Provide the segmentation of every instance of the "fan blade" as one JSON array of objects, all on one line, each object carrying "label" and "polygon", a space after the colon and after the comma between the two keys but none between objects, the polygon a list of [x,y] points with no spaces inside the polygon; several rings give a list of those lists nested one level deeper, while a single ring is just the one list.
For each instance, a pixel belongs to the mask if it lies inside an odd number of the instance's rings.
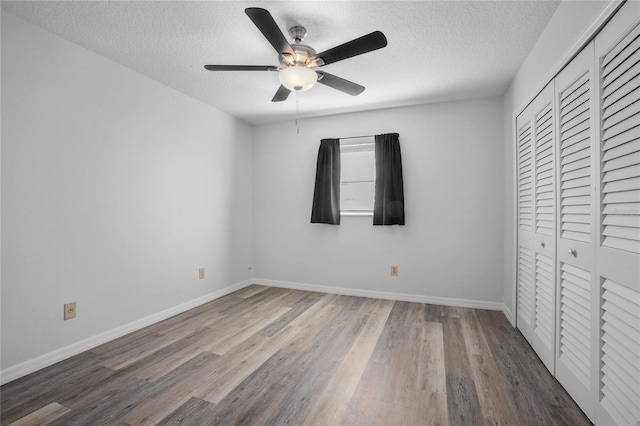
[{"label": "fan blade", "polygon": [[293,50],[271,15],[267,10],[260,8],[246,8],[245,12],[252,21],[258,28],[270,43],[280,55],[287,53],[295,57],[295,54]]},{"label": "fan blade", "polygon": [[324,62],[323,65],[329,64],[352,57],[379,49],[387,46],[387,40],[383,33],[379,31],[376,31],[366,35],[312,56],[309,60],[309,63],[319,58]]},{"label": "fan blade", "polygon": [[291,91],[282,85],[281,85],[278,90],[274,96],[272,100],[272,102],[280,102],[285,101],[288,97]]},{"label": "fan blade", "polygon": [[316,71],[321,78],[318,79],[318,82],[328,86],[346,93],[353,96],[357,96],[365,90],[365,87],[323,71]]},{"label": "fan blade", "polygon": [[204,68],[210,71],[279,71],[278,67],[272,66],[243,65],[205,65]]}]

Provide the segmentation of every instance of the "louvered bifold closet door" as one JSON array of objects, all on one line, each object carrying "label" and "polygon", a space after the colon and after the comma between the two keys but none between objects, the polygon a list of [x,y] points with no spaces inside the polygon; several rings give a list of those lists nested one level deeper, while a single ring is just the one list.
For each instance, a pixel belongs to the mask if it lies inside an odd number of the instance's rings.
[{"label": "louvered bifold closet door", "polygon": [[599,286],[598,310],[599,314],[598,346],[599,376],[596,409],[596,423],[633,425],[640,424],[640,5],[636,2],[626,2],[595,39],[595,62],[599,95],[597,99],[598,118],[597,122],[600,145],[596,156],[600,171],[597,182],[597,190],[601,200],[597,221],[597,282]]},{"label": "louvered bifold closet door", "polygon": [[555,79],[555,95],[558,108],[557,120],[558,136],[558,230],[557,253],[558,294],[556,340],[556,377],[587,415],[594,420],[594,408],[593,389],[598,385],[592,373],[594,361],[592,337],[598,296],[594,273],[595,253],[595,176],[595,114],[594,45],[590,42],[563,70]]},{"label": "louvered bifold closet door", "polygon": [[556,119],[554,97],[554,82],[551,82],[534,100],[531,105],[533,121],[534,156],[535,208],[535,269],[534,292],[535,299],[534,320],[534,335],[531,342],[533,348],[552,374],[554,373],[555,355],[555,306],[556,292],[555,281],[556,229],[555,225],[556,187]]},{"label": "louvered bifold closet door", "polygon": [[530,106],[516,118],[517,164],[517,216],[518,220],[517,283],[517,327],[529,341],[534,334],[535,292],[535,256],[534,241],[535,215],[534,148],[533,125]]},{"label": "louvered bifold closet door", "polygon": [[517,119],[519,172],[519,230],[518,234],[519,256],[519,282],[517,298],[518,304],[518,327],[549,370],[553,373],[554,369],[555,327],[555,204],[556,130],[553,85],[553,81],[536,97],[530,105]]}]

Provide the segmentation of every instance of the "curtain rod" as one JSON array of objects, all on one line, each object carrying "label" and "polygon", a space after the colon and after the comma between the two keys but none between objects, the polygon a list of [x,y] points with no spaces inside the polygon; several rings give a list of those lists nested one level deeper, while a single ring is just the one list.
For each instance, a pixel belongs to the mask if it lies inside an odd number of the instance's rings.
[{"label": "curtain rod", "polygon": [[354,139],[365,138],[370,137],[374,137],[377,135],[365,135],[361,136],[356,136],[348,137],[338,138],[339,140]]}]

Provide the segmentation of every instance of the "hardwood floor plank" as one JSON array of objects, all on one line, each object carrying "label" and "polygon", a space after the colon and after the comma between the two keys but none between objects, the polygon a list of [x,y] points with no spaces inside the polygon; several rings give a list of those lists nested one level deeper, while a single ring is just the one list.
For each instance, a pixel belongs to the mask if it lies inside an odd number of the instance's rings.
[{"label": "hardwood floor plank", "polygon": [[486,341],[484,333],[476,315],[474,309],[463,308],[459,311],[460,315],[460,323],[465,344],[469,355],[474,355],[491,354],[490,350]]},{"label": "hardwood floor plank", "polygon": [[290,310],[276,321],[271,323],[257,332],[260,334],[271,337],[272,336],[290,323],[306,311],[313,305],[320,300],[314,296],[306,296],[297,301]]},{"label": "hardwood floor plank", "polygon": [[451,306],[441,306],[441,313],[443,317],[458,318],[460,318],[460,309],[459,307]]},{"label": "hardwood floor plank", "polygon": [[405,402],[410,403],[412,399],[411,395],[419,390],[419,375],[415,373],[419,370],[421,344],[423,332],[423,328],[403,327],[396,331],[400,338],[399,345],[389,364],[385,386],[385,394],[384,401],[401,406]]},{"label": "hardwood floor plank", "polygon": [[193,395],[213,403],[218,403],[234,389],[251,375],[280,350],[291,340],[300,333],[300,329],[288,326],[273,337],[257,336],[253,341],[239,346],[222,358],[215,369],[211,369],[203,379],[204,384],[194,391]]},{"label": "hardwood floor plank", "polygon": [[458,316],[454,317],[448,316],[443,319],[442,327],[443,326],[444,351],[445,357],[445,370],[447,377],[454,377],[462,379],[471,379],[472,375],[470,365],[466,343],[463,336],[461,322]]},{"label": "hardwood floor plank", "polygon": [[500,345],[504,343],[503,330],[514,328],[508,322],[504,314],[498,312],[497,314],[493,311],[477,309],[475,310],[475,314],[480,324],[482,324],[482,331],[485,337],[485,340],[488,345]]},{"label": "hardwood floor plank", "polygon": [[472,426],[482,424],[483,422],[480,406],[475,385],[472,379],[447,375],[446,379],[447,385],[447,402],[449,418],[449,424],[454,425],[468,425]]},{"label": "hardwood floor plank", "polygon": [[219,335],[203,348],[206,350],[220,355],[224,355],[235,347],[256,334],[260,329],[264,328],[264,324],[270,324],[278,320],[290,312],[291,308],[287,307],[281,307],[267,312],[257,312],[255,317],[243,319],[236,324],[236,327],[229,327],[223,334],[218,329]]},{"label": "hardwood floor plank", "polygon": [[[387,408],[384,400],[385,388],[379,384],[386,382],[386,374],[388,367],[386,364],[378,363],[370,359],[357,386],[353,396],[350,401],[346,412],[342,418],[342,425],[355,425],[378,424],[386,414]],[[393,421],[390,425],[396,424]]]},{"label": "hardwood floor plank", "polygon": [[[242,423],[253,424],[280,424],[284,423],[295,424],[302,422],[310,409],[311,394],[321,390],[328,380],[331,371],[336,368],[339,361],[350,346],[347,342],[353,342],[364,323],[362,316],[358,314],[358,308],[363,304],[364,300],[360,298],[350,298],[342,305],[339,313],[323,332],[316,335],[308,348],[304,351],[293,353],[284,367],[273,374],[279,377],[277,383],[279,391],[276,395],[269,393],[258,399],[242,418]],[[323,356],[330,353],[330,357]]]},{"label": "hardwood floor plank", "polygon": [[340,424],[364,371],[382,331],[393,306],[393,302],[379,300],[371,311],[366,313],[370,316],[361,333],[358,337],[333,376],[319,397],[305,421],[304,425],[335,425]]},{"label": "hardwood floor plank", "polygon": [[329,306],[339,306],[333,302],[340,296],[336,294],[325,294],[320,296],[318,302],[309,307],[308,309],[296,318],[291,321],[290,326],[302,328],[308,328],[314,324],[320,319],[325,317],[326,313],[324,310]]},{"label": "hardwood floor plank", "polygon": [[100,392],[100,388],[96,391],[85,394],[75,402],[74,400],[74,405],[69,412],[48,424],[53,425],[110,425],[116,423],[120,418],[131,406],[131,396],[141,395],[141,393],[148,384],[141,380],[116,374],[114,380],[106,385],[106,390]]},{"label": "hardwood floor plank", "polygon": [[203,328],[181,340],[177,341],[150,355],[129,366],[129,370],[139,378],[151,381],[154,381],[172,371],[205,350],[202,348],[207,345],[210,340],[215,337],[216,332],[208,328]]},{"label": "hardwood floor plank", "polygon": [[522,420],[518,415],[517,408],[512,395],[503,381],[493,358],[485,355],[471,355],[471,366],[479,400],[484,424],[500,424],[504,425],[517,424]]},{"label": "hardwood floor plank", "polygon": [[587,425],[589,421],[555,379],[549,373],[522,336],[500,312],[347,296],[261,286],[251,286],[137,331],[0,387],[0,420],[1,424],[108,425],[185,424],[191,425],[278,424],[395,426],[485,424],[526,425],[530,424]]},{"label": "hardwood floor plank", "polygon": [[431,322],[442,323],[442,310],[440,305],[427,304],[425,307],[425,311],[424,320],[427,322]]},{"label": "hardwood floor plank", "polygon": [[[65,401],[74,399],[83,393],[84,385],[87,381],[100,381],[111,375],[112,371],[99,365],[95,361],[95,354],[88,357],[80,357],[82,361],[75,364],[77,368],[70,371],[65,368],[60,374],[49,375],[45,373],[50,378],[41,381],[37,379],[37,373],[27,376],[30,379],[25,382],[32,384],[29,388],[14,394],[9,386],[3,386],[0,394],[7,397],[0,407],[2,413],[0,423],[5,424],[10,423],[26,415],[51,403],[57,402],[65,406]],[[57,371],[57,364],[49,368]]]},{"label": "hardwood floor plank", "polygon": [[331,303],[329,303],[312,315],[305,317],[304,321],[293,321],[291,325],[297,324],[298,327],[302,330],[295,339],[290,342],[286,347],[291,350],[296,351],[304,351],[308,349],[318,334],[322,333],[325,327],[326,327],[334,321],[342,309],[342,305]]},{"label": "hardwood floor plank", "polygon": [[443,401],[446,393],[446,386],[444,344],[443,329],[441,323],[428,323],[423,332],[421,343],[420,361],[417,370],[417,388],[443,396]]},{"label": "hardwood floor plank", "polygon": [[241,298],[247,298],[259,293],[260,293],[269,289],[269,287],[260,285],[256,285],[254,284],[236,292],[234,296]]},{"label": "hardwood floor plank", "polygon": [[268,302],[273,300],[274,296],[281,297],[292,291],[290,290],[281,288],[271,287],[263,291],[245,298],[239,298],[237,297],[231,298],[216,311],[225,314],[233,313],[234,315],[240,313],[245,313],[260,305],[264,302]]},{"label": "hardwood floor plank", "polygon": [[270,395],[278,395],[282,387],[280,374],[276,374],[297,355],[296,353],[285,349],[280,349],[262,364],[222,399],[214,408],[210,418],[210,423],[223,425],[232,424],[247,424],[245,418],[254,415],[254,407],[261,399],[266,398]]},{"label": "hardwood floor plank", "polygon": [[254,424],[302,424],[309,414],[317,401],[316,395],[321,394],[349,350],[364,327],[367,318],[357,315],[352,320],[336,330],[335,338],[323,339],[321,343],[313,346],[313,352],[309,351],[298,358],[298,366],[292,365],[297,370],[295,375],[284,385],[281,392],[282,398],[277,410],[270,416],[258,416]]},{"label": "hardwood floor plank", "polygon": [[425,324],[425,305],[418,303],[411,303],[409,302],[406,307],[407,311],[404,326],[409,327],[422,328]]},{"label": "hardwood floor plank", "polygon": [[394,356],[396,348],[399,344],[401,339],[399,331],[402,329],[406,320],[407,312],[408,302],[395,302],[386,324],[374,351],[372,358],[373,362],[388,364]]},{"label": "hardwood floor plank", "polygon": [[166,347],[171,345],[177,341],[182,340],[193,332],[193,330],[184,328],[178,328],[164,334],[160,334],[149,340],[143,344],[137,346],[131,350],[122,353],[116,356],[112,356],[106,359],[101,365],[116,370],[118,370],[136,362],[143,358],[148,357],[154,353],[160,351]]},{"label": "hardwood floor plank", "polygon": [[203,352],[153,383],[153,395],[140,400],[122,420],[130,424],[154,424],[164,418],[189,399],[193,390],[202,384],[201,378],[220,357],[214,354]]},{"label": "hardwood floor plank", "polygon": [[47,405],[29,414],[10,424],[9,426],[39,426],[48,424],[54,420],[70,411],[70,409],[54,402]]},{"label": "hardwood floor plank", "polygon": [[185,426],[199,426],[209,424],[210,413],[215,406],[209,402],[196,398],[192,397],[173,412],[157,424],[160,426],[178,425]]}]

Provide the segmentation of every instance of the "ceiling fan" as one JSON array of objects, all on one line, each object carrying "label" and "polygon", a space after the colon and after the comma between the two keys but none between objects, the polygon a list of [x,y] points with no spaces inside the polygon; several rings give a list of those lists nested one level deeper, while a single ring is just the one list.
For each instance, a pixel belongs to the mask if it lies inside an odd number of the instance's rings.
[{"label": "ceiling fan", "polygon": [[291,91],[301,92],[309,89],[317,82],[354,96],[358,95],[364,91],[365,87],[334,75],[314,69],[319,67],[382,48],[387,45],[387,40],[382,32],[376,31],[325,51],[318,53],[311,47],[302,43],[307,31],[303,26],[295,26],[289,29],[289,34],[295,43],[290,44],[280,30],[269,11],[261,8],[248,8],[244,11],[278,53],[281,66],[239,65],[205,65],[205,69],[212,71],[279,71],[280,86],[271,102],[280,102],[287,99]]}]

